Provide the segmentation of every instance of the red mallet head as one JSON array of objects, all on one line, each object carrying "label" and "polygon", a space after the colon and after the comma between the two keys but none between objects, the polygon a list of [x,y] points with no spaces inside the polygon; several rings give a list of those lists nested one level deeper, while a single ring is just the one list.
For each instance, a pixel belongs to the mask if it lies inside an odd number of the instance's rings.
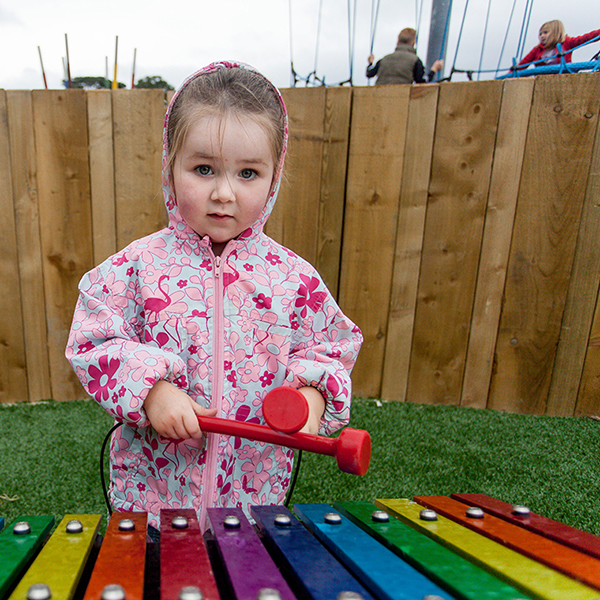
[{"label": "red mallet head", "polygon": [[369,467],[371,452],[371,441],[369,433],[364,430],[349,428],[344,428],[337,439],[335,455],[339,469],[344,472],[357,475],[365,475]]},{"label": "red mallet head", "polygon": [[305,424],[309,415],[309,411],[308,404],[305,398],[298,390],[286,386],[282,386],[274,389],[267,393],[264,399],[262,408],[264,417],[267,423],[273,430],[289,434],[297,433]]}]

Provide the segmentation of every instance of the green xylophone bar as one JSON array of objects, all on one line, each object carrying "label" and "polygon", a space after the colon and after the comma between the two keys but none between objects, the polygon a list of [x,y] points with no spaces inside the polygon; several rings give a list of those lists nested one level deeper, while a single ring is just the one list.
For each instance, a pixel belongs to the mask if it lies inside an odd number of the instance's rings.
[{"label": "green xylophone bar", "polygon": [[3,598],[13,584],[20,576],[32,558],[47,538],[55,522],[54,517],[48,516],[23,516],[3,530],[0,534],[0,598]]},{"label": "green xylophone bar", "polygon": [[377,508],[373,503],[355,501],[335,503],[335,507],[377,540],[441,586],[463,600],[531,600],[511,585],[503,581],[442,545]]},{"label": "green xylophone bar", "polygon": [[73,596],[86,563],[95,541],[101,517],[97,515],[66,515],[53,533],[11,595],[9,600],[24,600],[32,595],[38,600],[69,600]]},{"label": "green xylophone bar", "polygon": [[383,499],[375,501],[377,505],[425,534],[486,569],[538,600],[598,600],[600,596],[598,591],[582,584],[542,564],[498,543],[484,537],[442,516],[436,515],[435,511],[423,513],[423,506],[406,499]]}]

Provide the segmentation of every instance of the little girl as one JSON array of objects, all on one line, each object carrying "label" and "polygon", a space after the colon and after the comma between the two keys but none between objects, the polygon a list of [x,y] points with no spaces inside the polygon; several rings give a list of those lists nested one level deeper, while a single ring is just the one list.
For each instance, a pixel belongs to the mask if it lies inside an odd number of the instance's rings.
[{"label": "little girl", "polygon": [[203,527],[207,507],[240,506],[249,514],[249,505],[282,503],[289,485],[293,450],[215,434],[203,435],[196,415],[208,415],[262,424],[262,401],[268,390],[285,385],[300,389],[309,403],[309,420],[302,431],[327,435],[348,423],[351,397],[350,374],[363,339],[358,328],[344,316],[313,267],[263,233],[263,227],[273,208],[279,187],[287,142],[287,116],[282,98],[271,82],[244,64],[215,63],[191,76],[174,96],[166,116],[163,143],[163,191],[169,218],[169,227],[134,242],[84,276],[65,354],[87,392],[124,426],[115,430],[111,446],[111,501],[116,510],[148,511],[150,525],[158,527],[159,510],[171,507],[194,507]]},{"label": "little girl", "polygon": [[556,64],[560,64],[560,58],[558,52],[557,44],[561,42],[562,50],[566,53],[564,57],[566,62],[572,62],[572,53],[567,52],[586,42],[592,40],[600,35],[600,30],[595,30],[577,37],[571,37],[566,35],[564,26],[562,22],[558,20],[553,20],[543,24],[540,28],[538,35],[540,43],[531,50],[517,65],[520,66],[545,59],[543,62],[538,63],[532,66]]}]

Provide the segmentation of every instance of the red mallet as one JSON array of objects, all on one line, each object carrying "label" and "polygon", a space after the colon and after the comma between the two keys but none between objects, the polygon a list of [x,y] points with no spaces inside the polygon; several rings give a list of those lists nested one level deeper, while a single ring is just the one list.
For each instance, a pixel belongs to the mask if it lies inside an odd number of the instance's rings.
[{"label": "red mallet", "polygon": [[308,404],[303,394],[294,388],[281,386],[274,389],[267,393],[264,398],[262,408],[264,417],[268,425],[274,430],[289,434],[296,433],[306,424],[309,414]]},{"label": "red mallet", "polygon": [[301,450],[323,454],[335,457],[340,470],[349,474],[364,475],[367,471],[369,466],[371,450],[371,441],[368,431],[349,428],[345,428],[338,437],[334,438],[313,435],[299,432],[291,435],[276,431],[265,425],[206,416],[197,416],[203,432],[227,435],[259,441]]}]

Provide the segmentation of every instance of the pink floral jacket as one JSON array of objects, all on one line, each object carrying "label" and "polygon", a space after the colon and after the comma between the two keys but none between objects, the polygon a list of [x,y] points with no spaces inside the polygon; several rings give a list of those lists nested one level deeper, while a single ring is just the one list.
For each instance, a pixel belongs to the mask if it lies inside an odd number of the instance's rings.
[{"label": "pink floral jacket", "polygon": [[[276,184],[258,222],[227,245],[220,257],[213,254],[209,238],[201,238],[182,220],[166,169],[167,150],[163,143],[163,189],[169,216],[169,227],[134,242],[82,277],[66,355],[87,392],[117,421],[126,425],[116,430],[111,443],[111,499],[115,509],[148,511],[151,524],[158,526],[157,517],[162,507],[194,507],[204,525],[206,508],[216,506],[239,506],[247,512],[251,504],[275,504],[283,502],[291,476],[293,452],[286,448],[215,434],[196,440],[179,441],[161,438],[150,425],[144,409],[144,400],[151,387],[161,378],[172,382],[205,407],[217,407],[219,417],[263,424],[262,398],[271,389],[280,385],[317,387],[327,402],[319,433],[328,435],[349,422],[351,391],[350,373],[362,342],[361,332],[339,309],[314,267],[264,234],[262,229],[275,203],[285,149],[277,169]],[[217,63],[197,73],[187,81],[215,68],[231,68],[231,63]]]}]

